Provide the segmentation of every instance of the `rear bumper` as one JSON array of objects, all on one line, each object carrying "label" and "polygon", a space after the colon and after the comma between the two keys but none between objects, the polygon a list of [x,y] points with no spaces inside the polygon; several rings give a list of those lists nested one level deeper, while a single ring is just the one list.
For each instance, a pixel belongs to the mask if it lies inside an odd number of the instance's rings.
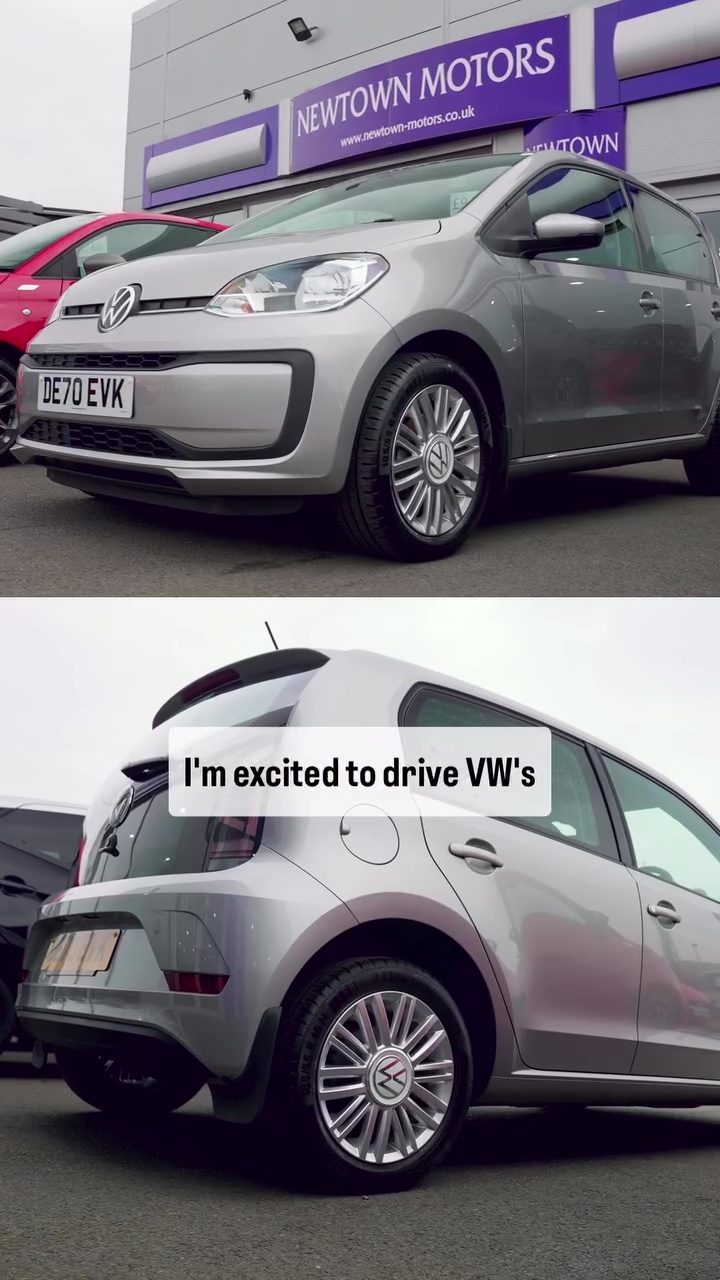
[{"label": "rear bumper", "polygon": [[[19,1023],[29,1037],[52,1047],[57,1046],[104,1054],[128,1063],[140,1063],[147,1068],[154,1064],[195,1070],[202,1065],[174,1038],[160,1029],[114,1019],[93,1018],[78,1015],[36,1012],[20,1014]],[[243,1072],[239,1078],[232,1080],[213,1078],[209,1080],[215,1114],[218,1118],[237,1123],[251,1123],[261,1114],[267,1093],[282,1009],[277,1007],[266,1010],[261,1019]]]},{"label": "rear bumper", "polygon": [[[228,871],[105,882],[73,888],[45,907],[31,932],[23,962],[28,975],[18,990],[17,1011],[22,1026],[37,1018],[46,1029],[41,1038],[53,1043],[51,1036],[60,1035],[74,1048],[96,1035],[101,1046],[109,1034],[128,1053],[156,1052],[159,1043],[179,1046],[213,1078],[227,1082],[242,1080],[267,1009],[279,1009],[296,975],[324,944],[356,922],[354,917],[338,898],[297,865],[264,847],[248,863]],[[108,969],[89,976],[50,975],[42,972],[42,962],[52,938],[62,931],[119,928],[121,935]],[[165,973],[228,974],[227,983],[218,995],[200,995],[170,990]]]}]

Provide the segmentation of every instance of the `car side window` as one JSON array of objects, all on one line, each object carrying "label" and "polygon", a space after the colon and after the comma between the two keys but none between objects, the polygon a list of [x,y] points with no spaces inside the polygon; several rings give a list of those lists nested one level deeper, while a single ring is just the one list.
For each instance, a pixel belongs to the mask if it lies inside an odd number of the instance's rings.
[{"label": "car side window", "polygon": [[568,262],[584,265],[631,270],[640,268],[640,255],[631,213],[622,183],[615,179],[589,169],[576,168],[568,166],[544,174],[527,192],[531,224],[547,214],[570,213],[587,217],[601,222],[605,228],[605,235],[601,244],[595,248],[539,255],[540,260]]},{"label": "car side window", "polygon": [[[552,736],[552,811],[548,817],[517,818],[505,819],[512,823],[616,859],[619,855],[607,809],[589,757],[583,745],[553,731]],[[515,728],[528,727],[528,722],[486,703],[478,702],[451,693],[428,689],[418,691],[411,699],[404,712],[403,723],[414,726],[442,727]]]},{"label": "car side window", "polygon": [[671,885],[677,885],[720,902],[720,833],[691,806],[667,788],[636,770],[610,757],[605,757],[605,764],[625,818],[637,868]]},{"label": "car side window", "polygon": [[701,232],[691,217],[675,206],[642,190],[632,189],[633,204],[647,233],[647,247],[651,260],[649,264],[650,268],[660,273],[682,278],[690,277],[714,283],[716,279],[714,266],[709,249]]},{"label": "car side window", "polygon": [[56,812],[17,808],[0,815],[0,841],[18,850],[44,859],[69,870],[73,863],[82,835],[83,820],[81,816]]},{"label": "car side window", "polygon": [[64,279],[79,279],[85,276],[85,262],[92,256],[106,253],[120,255],[129,262],[146,257],[197,246],[218,232],[212,229],[148,220],[141,222],[124,222],[106,228],[77,245],[64,256],[63,265]]}]

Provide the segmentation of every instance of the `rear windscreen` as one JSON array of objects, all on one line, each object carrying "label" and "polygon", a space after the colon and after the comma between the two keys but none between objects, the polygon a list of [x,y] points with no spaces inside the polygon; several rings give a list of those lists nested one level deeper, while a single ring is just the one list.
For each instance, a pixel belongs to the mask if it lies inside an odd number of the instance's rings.
[{"label": "rear windscreen", "polygon": [[[113,828],[108,819],[117,800],[132,785],[127,774],[116,772],[90,810],[87,821],[88,838],[80,872],[80,883],[219,870],[246,860],[256,850],[263,829],[258,818],[173,818],[168,811],[168,779],[156,772],[151,782],[135,784],[132,809],[119,827]],[[234,727],[260,722],[286,724],[299,696],[316,671],[312,670],[265,681],[214,696],[183,711],[151,732],[127,757],[126,766],[137,777],[143,761],[158,761],[167,755],[169,729],[180,727]]]}]

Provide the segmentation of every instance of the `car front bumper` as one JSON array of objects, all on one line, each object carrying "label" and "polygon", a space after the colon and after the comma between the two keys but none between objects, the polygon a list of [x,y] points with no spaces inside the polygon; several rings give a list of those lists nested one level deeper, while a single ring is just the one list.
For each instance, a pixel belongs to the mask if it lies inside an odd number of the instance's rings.
[{"label": "car front bumper", "polygon": [[[20,460],[44,463],[55,478],[88,490],[127,489],[125,496],[163,502],[195,500],[337,492],[344,485],[358,423],[374,381],[399,346],[393,328],[362,298],[343,309],[312,315],[227,320],[203,313],[138,316],[127,325],[128,336],[99,335],[93,318],[61,320],[41,332],[24,359],[19,404],[19,436],[13,451]],[[124,372],[136,379],[133,419],[80,417],[64,409],[38,410],[40,378],[47,372]]]}]

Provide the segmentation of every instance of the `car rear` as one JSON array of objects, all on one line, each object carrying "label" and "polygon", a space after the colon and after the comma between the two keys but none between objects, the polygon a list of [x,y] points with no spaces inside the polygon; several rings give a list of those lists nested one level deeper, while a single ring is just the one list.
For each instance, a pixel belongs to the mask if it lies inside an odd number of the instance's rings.
[{"label": "car rear", "polygon": [[292,977],[287,958],[294,945],[323,918],[349,914],[336,898],[301,868],[263,845],[262,821],[252,818],[174,818],[168,812],[167,744],[169,727],[287,722],[300,695],[327,656],[311,651],[298,650],[266,655],[226,667],[177,693],[156,716],[153,730],[103,786],[88,814],[76,885],[46,905],[30,936],[25,960],[26,976],[18,995],[18,1016],[27,1033],[55,1047],[78,1062],[82,1054],[111,1059],[126,1069],[212,1081],[220,1109],[227,1094],[244,1099],[249,1076],[256,1080],[258,1060],[269,1063],[282,998]]}]

